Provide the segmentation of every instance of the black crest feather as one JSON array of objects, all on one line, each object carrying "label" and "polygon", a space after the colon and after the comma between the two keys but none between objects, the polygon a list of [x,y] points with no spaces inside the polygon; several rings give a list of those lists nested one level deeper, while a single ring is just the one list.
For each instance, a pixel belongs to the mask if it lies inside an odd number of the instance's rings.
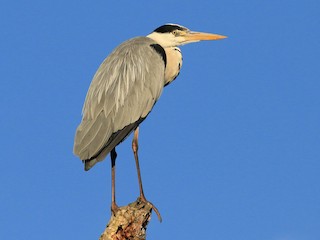
[{"label": "black crest feather", "polygon": [[175,30],[179,30],[182,31],[187,29],[181,26],[172,24],[171,26],[171,24],[167,24],[162,26],[161,26],[154,30],[154,32],[163,33],[167,33],[171,32]]}]

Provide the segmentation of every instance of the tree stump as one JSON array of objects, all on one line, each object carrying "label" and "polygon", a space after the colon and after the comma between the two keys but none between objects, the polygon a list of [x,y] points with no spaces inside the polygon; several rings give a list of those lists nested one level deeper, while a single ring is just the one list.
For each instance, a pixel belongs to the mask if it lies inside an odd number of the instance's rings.
[{"label": "tree stump", "polygon": [[104,231],[98,240],[146,240],[146,231],[147,225],[151,218],[152,205],[148,203],[142,202],[139,197],[136,201],[126,206],[120,207],[116,214],[111,216],[110,220]]}]

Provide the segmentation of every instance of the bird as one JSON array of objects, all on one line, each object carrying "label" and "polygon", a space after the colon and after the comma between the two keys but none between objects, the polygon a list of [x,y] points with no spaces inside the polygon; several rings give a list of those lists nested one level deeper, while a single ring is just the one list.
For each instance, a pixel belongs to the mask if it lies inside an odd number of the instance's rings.
[{"label": "bird", "polygon": [[135,37],[124,42],[114,49],[111,53],[101,64],[95,74],[89,87],[82,110],[82,121],[76,129],[73,152],[83,161],[86,172],[97,163],[103,160],[110,154],[111,162],[111,211],[115,215],[119,208],[116,202],[115,191],[116,147],[133,132],[132,149],[136,165],[140,195],[140,200],[151,205],[161,222],[161,216],[158,210],[151,202],[146,199],[143,189],[139,163],[138,148],[139,126],[148,116],[158,100],[164,88],[174,81],[179,74],[182,66],[182,55],[179,46],[204,40],[219,40],[227,37],[223,35],[192,31],[185,27],[178,24],[168,23],[157,28],[147,36]]}]

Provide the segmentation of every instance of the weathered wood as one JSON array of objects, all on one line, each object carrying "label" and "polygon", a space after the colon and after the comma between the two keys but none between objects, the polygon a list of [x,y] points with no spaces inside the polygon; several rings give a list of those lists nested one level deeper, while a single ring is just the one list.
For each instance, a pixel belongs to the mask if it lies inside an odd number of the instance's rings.
[{"label": "weathered wood", "polygon": [[139,197],[136,201],[126,206],[120,207],[114,216],[113,213],[108,224],[105,230],[100,237],[99,240],[146,240],[146,233],[147,225],[151,218],[152,205],[148,203],[142,202]]}]

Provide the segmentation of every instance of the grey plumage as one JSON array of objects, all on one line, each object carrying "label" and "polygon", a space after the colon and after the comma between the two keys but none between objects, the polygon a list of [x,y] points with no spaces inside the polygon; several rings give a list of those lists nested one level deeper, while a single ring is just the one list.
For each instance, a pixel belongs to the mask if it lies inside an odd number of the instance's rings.
[{"label": "grey plumage", "polygon": [[128,136],[147,116],[160,96],[165,83],[165,65],[161,55],[160,55],[149,45],[158,43],[147,37],[137,37],[123,43],[114,50],[102,63],[96,73],[89,88],[83,108],[83,116],[82,121],[76,132],[74,148],[74,153],[80,157],[80,159],[85,161],[85,169],[88,170],[97,162],[103,160],[109,152]]},{"label": "grey plumage", "polygon": [[164,86],[168,85],[178,76],[182,63],[182,58],[181,51],[177,46],[204,40],[216,40],[225,38],[225,36],[209,33],[193,32],[182,26],[175,24],[167,24],[158,28],[146,37],[138,37],[127,41],[118,46],[102,63],[94,76],[88,91],[83,108],[83,115],[82,120],[76,131],[74,146],[74,153],[80,157],[85,163],[85,170],[89,170],[95,163],[103,160],[110,151],[111,151],[133,131],[147,116],[160,96]]},{"label": "grey plumage", "polygon": [[177,46],[204,40],[217,40],[227,38],[222,35],[192,31],[182,26],[175,24],[167,24],[158,28],[145,37],[139,37],[126,41],[114,50],[102,63],[94,76],[88,91],[83,108],[83,116],[82,121],[76,131],[74,146],[74,152],[85,164],[85,170],[88,170],[98,162],[103,160],[111,151],[111,210],[115,216],[119,208],[116,203],[115,184],[116,146],[121,142],[134,130],[134,135],[132,143],[132,149],[136,165],[140,194],[139,198],[142,202],[151,204],[152,208],[157,214],[161,222],[161,216],[157,208],[147,200],[144,194],[139,163],[138,148],[139,125],[148,115],[159,98],[164,87],[171,83],[179,74],[182,63],[181,51]]}]

